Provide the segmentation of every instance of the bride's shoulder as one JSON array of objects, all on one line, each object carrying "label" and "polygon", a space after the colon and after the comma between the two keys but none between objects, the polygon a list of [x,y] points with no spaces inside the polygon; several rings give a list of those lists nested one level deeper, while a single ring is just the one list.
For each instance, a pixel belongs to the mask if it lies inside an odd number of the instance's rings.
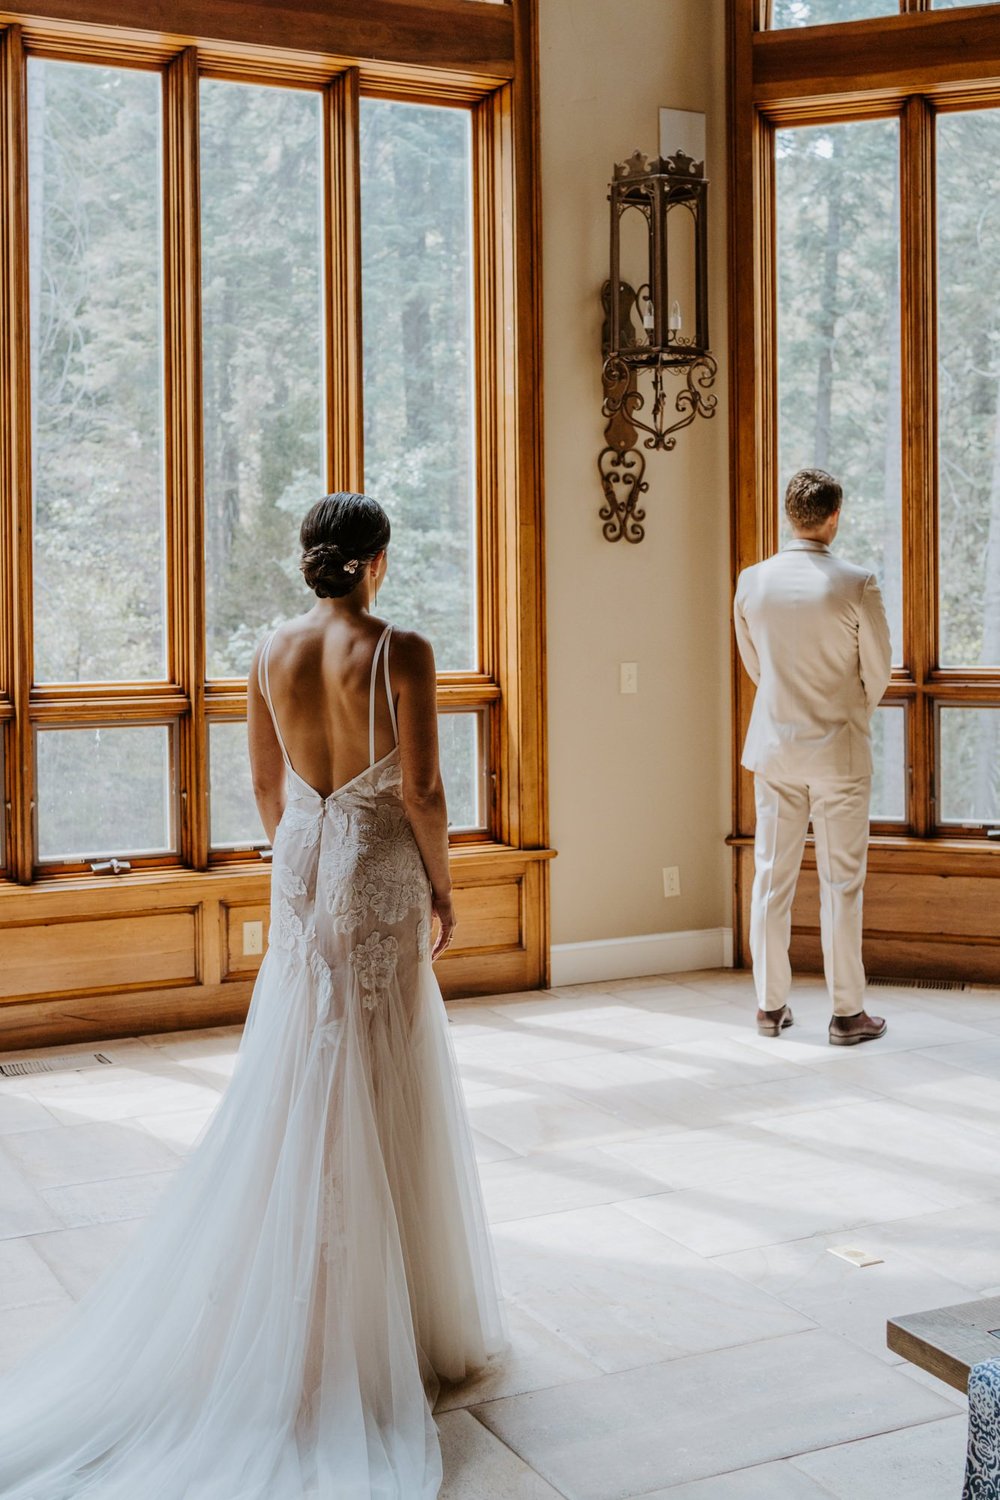
[{"label": "bride's shoulder", "polygon": [[248,673],[248,677],[252,679],[258,677],[264,662],[265,656],[270,654],[270,647],[279,627],[272,626],[267,629],[257,640],[252,654]]},{"label": "bride's shoulder", "polygon": [[283,622],[269,626],[257,640],[251,659],[251,670],[256,669],[267,651],[269,656],[271,646],[281,630]]},{"label": "bride's shoulder", "polygon": [[272,639],[275,646],[307,636],[316,629],[314,623],[310,619],[308,610],[302,613],[270,624],[259,638],[256,649],[259,654]]},{"label": "bride's shoulder", "polygon": [[307,613],[273,623],[267,627],[257,641],[251,660],[251,672],[256,670],[266,651],[269,660],[273,656],[279,660],[283,654],[283,648],[303,638],[308,628]]},{"label": "bride's shoulder", "polygon": [[428,638],[416,631],[403,629],[394,626],[391,635],[391,660],[393,675],[401,674],[416,678],[423,677],[426,673],[435,671],[433,648]]}]

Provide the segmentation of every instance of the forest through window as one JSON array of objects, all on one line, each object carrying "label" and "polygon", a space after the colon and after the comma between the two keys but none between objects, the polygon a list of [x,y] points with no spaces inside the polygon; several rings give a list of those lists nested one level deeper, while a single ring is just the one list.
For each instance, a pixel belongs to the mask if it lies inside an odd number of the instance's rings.
[{"label": "forest through window", "polygon": [[[813,465],[831,470],[844,484],[845,500],[837,546],[841,555],[878,573],[893,639],[893,660],[905,678],[911,669],[903,630],[905,593],[902,457],[907,434],[901,402],[900,129],[897,118],[780,127],[775,133],[779,494],[796,468]],[[1000,284],[1000,111],[982,110],[936,116],[938,473],[936,477],[938,629],[932,669],[967,674],[1000,669],[1000,297],[994,289]],[[1000,817],[1000,711],[953,703],[933,703],[936,720],[936,821],[940,826],[989,823]],[[901,683],[876,715],[872,816],[875,821],[907,822],[908,693]]]},{"label": "forest through window", "polygon": [[[27,72],[34,682],[53,685],[135,685],[140,692],[171,682],[170,489],[167,450],[164,109],[163,75],[156,70],[29,57]],[[224,852],[263,842],[250,788],[244,723],[233,711],[256,643],[269,628],[313,604],[298,571],[297,525],[309,504],[333,486],[327,429],[330,412],[351,393],[331,390],[327,358],[327,131],[323,90],[201,78],[199,100],[204,680],[230,700],[202,725],[211,847]],[[482,670],[474,339],[471,115],[467,107],[363,98],[360,117],[361,301],[365,486],[387,507],[394,529],[379,614],[431,636],[441,671],[474,673]],[[180,799],[176,716],[126,725],[98,705],[77,725],[40,722],[35,729],[35,859],[64,866],[108,855],[178,855],[185,810]],[[487,711],[465,705],[440,716],[443,765],[454,828],[486,827]]]},{"label": "forest through window", "polygon": [[[771,25],[775,28],[814,26],[856,21],[899,13],[904,8],[900,0],[771,0]],[[959,6],[996,4],[998,0],[928,0],[927,8],[950,9]]]}]

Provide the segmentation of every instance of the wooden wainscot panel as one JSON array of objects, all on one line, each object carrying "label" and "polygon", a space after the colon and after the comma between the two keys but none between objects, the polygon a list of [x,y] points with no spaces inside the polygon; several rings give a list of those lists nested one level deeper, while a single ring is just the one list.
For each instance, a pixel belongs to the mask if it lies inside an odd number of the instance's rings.
[{"label": "wooden wainscot panel", "polygon": [[524,941],[524,874],[519,872],[513,878],[476,882],[455,888],[455,907],[458,926],[454,947],[436,964],[436,974],[446,1000],[522,987],[528,957]]},{"label": "wooden wainscot panel", "polygon": [[507,863],[506,878],[476,881],[467,877],[456,890],[456,910],[460,924],[456,946],[436,966],[437,976],[446,1000],[532,989],[545,984],[548,953],[543,894],[547,871],[544,857],[534,861],[529,853],[526,863]]},{"label": "wooden wainscot panel", "polygon": [[87,998],[72,996],[35,1000],[8,1000],[0,1005],[0,1053],[41,1047],[74,1045],[110,1039],[244,1022],[251,985],[244,984],[153,987],[139,991],[94,994]]},{"label": "wooden wainscot panel", "polygon": [[[929,869],[920,872],[870,868],[864,890],[864,960],[869,973],[904,978],[952,978],[985,983],[1000,983],[1000,885],[994,877],[939,874]],[[819,923],[819,887],[813,852],[809,850],[804,864],[793,909],[792,967],[816,972],[822,968]]]},{"label": "wooden wainscot panel", "polygon": [[[952,978],[993,984],[1000,983],[1000,880],[993,874],[942,874],[934,869],[936,849],[896,850],[872,846],[865,892],[864,959],[869,973],[900,978]],[[793,969],[803,972],[822,972],[818,883],[813,849],[807,848],[793,909],[791,953]],[[752,846],[744,845],[735,850],[739,864],[738,893],[744,934],[749,934],[749,908],[754,865]],[[749,967],[750,952],[746,941],[736,960]],[[972,849],[968,854],[946,857],[985,861]]]},{"label": "wooden wainscot panel", "polygon": [[[75,1043],[193,1027],[242,1023],[262,956],[243,954],[243,922],[260,921],[265,949],[269,919],[269,870],[257,866],[204,872],[161,872],[104,882],[71,880],[29,887],[0,883],[0,1050]],[[529,989],[545,984],[547,953],[545,886],[548,851],[522,851],[494,846],[457,852],[454,863],[456,905],[460,923],[456,946],[435,968],[446,999]]]},{"label": "wooden wainscot panel", "polygon": [[[864,914],[866,931],[881,931],[896,935],[912,934],[940,942],[966,938],[1000,944],[1000,884],[991,879],[930,873],[893,873],[870,869],[865,887]],[[793,910],[794,926],[816,926],[818,922],[819,886],[816,868],[804,865]]]},{"label": "wooden wainscot panel", "polygon": [[515,879],[457,887],[454,892],[454,904],[458,927],[454,944],[454,956],[472,952],[480,954],[500,952],[523,948],[523,876]]},{"label": "wooden wainscot panel", "polygon": [[198,982],[196,907],[187,907],[108,917],[16,922],[0,929],[3,958],[0,964],[0,1001],[42,998],[68,994],[81,995],[189,984]]},{"label": "wooden wainscot panel", "polygon": [[[269,922],[269,903],[230,903],[225,901],[220,903],[220,919],[222,939],[223,981],[253,978],[259,970],[266,947]],[[244,924],[261,923],[261,954],[247,954],[244,950]]]},{"label": "wooden wainscot panel", "polygon": [[[980,944],[948,938],[926,938],[915,935],[873,932],[866,929],[863,946],[865,968],[869,976],[883,976],[902,980],[951,979],[994,985],[1000,984],[1000,944]],[[791,955],[794,970],[802,972],[822,973],[822,959],[819,929],[797,930],[793,928]],[[942,1005],[947,1006],[947,995],[941,995]]]},{"label": "wooden wainscot panel", "polygon": [[[479,967],[487,992],[499,988],[503,981],[501,970],[495,967],[494,960],[497,955],[514,954],[523,962],[524,946],[524,878],[520,875],[514,878],[456,886],[454,894],[456,914],[459,925],[455,945],[440,967],[451,980],[457,960],[471,960]],[[269,911],[267,904],[221,902],[220,907],[224,981],[253,979],[260,967],[263,956],[244,953],[244,924],[258,922],[262,924],[263,945],[266,952]],[[488,956],[489,964],[483,965],[482,960]]]}]

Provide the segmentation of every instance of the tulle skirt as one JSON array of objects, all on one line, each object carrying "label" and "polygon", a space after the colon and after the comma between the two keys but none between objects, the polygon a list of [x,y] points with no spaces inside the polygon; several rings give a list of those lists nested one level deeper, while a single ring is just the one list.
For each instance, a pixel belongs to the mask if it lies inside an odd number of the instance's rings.
[{"label": "tulle skirt", "polygon": [[0,1382],[0,1497],[15,1500],[432,1500],[441,1483],[439,1446],[431,1412],[439,1380],[459,1381],[503,1351],[505,1334],[492,1253],[444,1008],[429,962],[416,964],[405,996],[396,982],[377,1010],[369,1010],[348,965],[341,971],[335,1005],[319,995],[317,972],[271,947],[260,970],[231,1083],[211,1120],[149,1219],[55,1334]]}]

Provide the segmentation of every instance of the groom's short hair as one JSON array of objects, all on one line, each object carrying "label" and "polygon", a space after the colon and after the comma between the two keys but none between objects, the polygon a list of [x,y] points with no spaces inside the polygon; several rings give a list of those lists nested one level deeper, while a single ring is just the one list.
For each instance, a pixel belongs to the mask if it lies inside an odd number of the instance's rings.
[{"label": "groom's short hair", "polygon": [[842,486],[828,473],[820,469],[802,469],[792,476],[786,488],[785,499],[786,513],[792,524],[802,529],[809,529],[820,526],[841,507],[843,495]]}]

